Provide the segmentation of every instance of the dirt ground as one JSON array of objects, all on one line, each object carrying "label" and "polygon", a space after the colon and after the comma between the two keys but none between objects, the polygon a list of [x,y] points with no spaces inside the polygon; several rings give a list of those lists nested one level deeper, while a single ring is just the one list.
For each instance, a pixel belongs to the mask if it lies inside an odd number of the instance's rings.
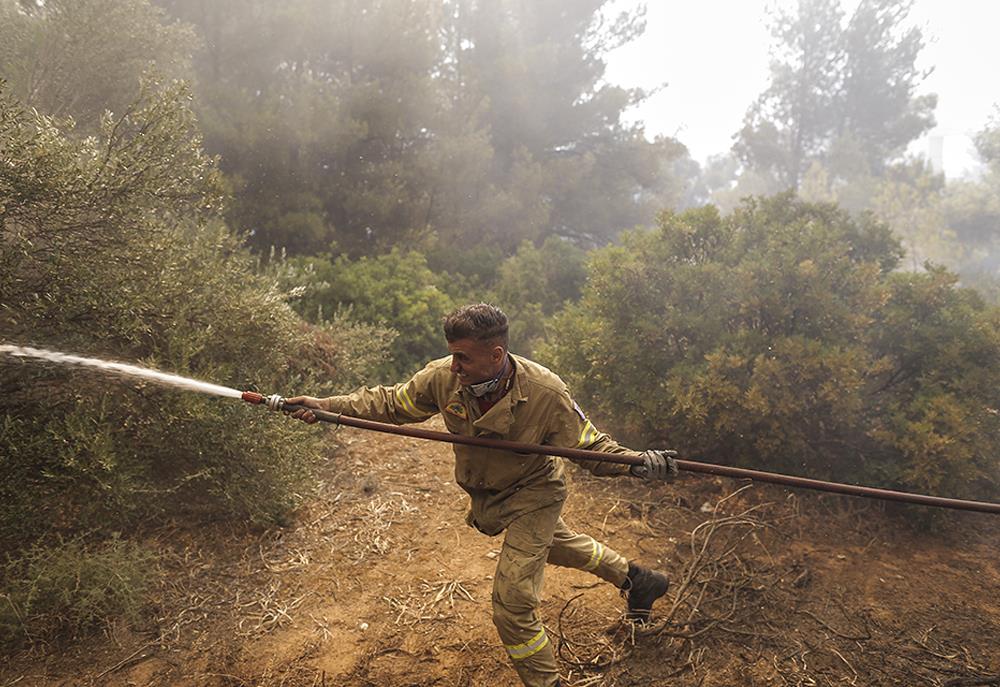
[{"label": "dirt ground", "polygon": [[[636,628],[622,621],[623,602],[616,589],[583,572],[549,567],[542,610],[568,686],[671,685],[719,687],[738,685],[1000,685],[1000,521],[989,515],[957,514],[931,533],[907,526],[917,509],[886,514],[877,503],[683,474],[675,485],[650,487],[631,479],[599,479],[571,467],[571,495],[563,515],[571,527],[598,537],[628,557],[667,570],[673,584],[649,628]],[[109,627],[105,633],[69,647],[37,647],[8,661],[0,670],[1,685],[153,685],[167,687],[517,685],[491,623],[490,592],[500,537],[486,537],[464,525],[467,496],[455,486],[450,446],[342,428],[332,438],[322,497],[300,510],[289,527],[262,532],[220,527],[164,527],[149,534],[149,544],[164,552],[156,605],[143,625]]]}]

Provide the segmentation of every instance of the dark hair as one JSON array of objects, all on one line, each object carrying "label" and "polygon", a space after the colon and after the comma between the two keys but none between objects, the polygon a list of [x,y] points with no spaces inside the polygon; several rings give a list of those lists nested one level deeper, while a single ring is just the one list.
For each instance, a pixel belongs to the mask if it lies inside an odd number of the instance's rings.
[{"label": "dark hair", "polygon": [[445,337],[448,342],[453,342],[463,339],[472,339],[478,341],[489,341],[496,340],[506,348],[508,343],[508,318],[500,308],[486,303],[479,303],[460,307],[443,318],[443,328]]}]

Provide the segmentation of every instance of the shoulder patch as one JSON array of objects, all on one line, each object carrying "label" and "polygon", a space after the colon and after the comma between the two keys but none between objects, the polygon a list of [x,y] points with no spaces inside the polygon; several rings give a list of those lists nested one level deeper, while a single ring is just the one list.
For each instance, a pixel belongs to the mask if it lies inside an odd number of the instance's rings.
[{"label": "shoulder patch", "polygon": [[450,413],[454,415],[463,419],[467,419],[467,412],[465,408],[461,403],[457,402],[453,402],[445,407],[446,412]]},{"label": "shoulder patch", "polygon": [[584,413],[577,403],[573,400],[573,409],[578,415],[582,421],[586,421],[586,417]]}]

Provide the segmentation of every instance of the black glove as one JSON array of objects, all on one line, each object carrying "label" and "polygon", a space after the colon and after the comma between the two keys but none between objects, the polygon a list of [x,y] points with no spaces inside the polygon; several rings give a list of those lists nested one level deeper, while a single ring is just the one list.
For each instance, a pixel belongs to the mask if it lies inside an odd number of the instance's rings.
[{"label": "black glove", "polygon": [[656,480],[669,482],[674,480],[679,471],[675,458],[678,452],[671,450],[647,450],[642,454],[643,464],[631,466],[630,473],[634,476],[650,480]]}]

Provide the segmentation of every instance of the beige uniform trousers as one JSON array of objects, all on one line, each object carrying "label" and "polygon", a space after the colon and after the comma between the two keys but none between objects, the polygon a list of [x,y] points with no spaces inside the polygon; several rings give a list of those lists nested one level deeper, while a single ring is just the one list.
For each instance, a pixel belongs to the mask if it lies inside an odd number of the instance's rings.
[{"label": "beige uniform trousers", "polygon": [[567,527],[560,517],[562,502],[517,517],[508,527],[496,570],[492,599],[494,623],[506,650],[523,684],[529,687],[549,687],[558,681],[558,667],[552,646],[538,614],[539,601],[545,563],[585,570],[619,587],[626,581],[628,561],[616,552],[586,535],[576,534]]}]

